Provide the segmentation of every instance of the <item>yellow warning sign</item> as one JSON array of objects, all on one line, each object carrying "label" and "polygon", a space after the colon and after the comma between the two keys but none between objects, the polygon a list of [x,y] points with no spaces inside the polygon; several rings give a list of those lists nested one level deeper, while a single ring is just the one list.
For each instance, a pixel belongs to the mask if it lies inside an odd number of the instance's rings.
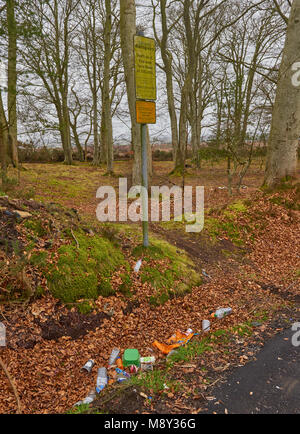
[{"label": "yellow warning sign", "polygon": [[136,101],[136,113],[137,123],[142,124],[155,124],[156,122],[156,106],[155,102],[145,101]]},{"label": "yellow warning sign", "polygon": [[135,63],[135,71],[136,93],[136,99],[151,100],[155,101],[157,99],[156,92],[156,60],[155,41],[154,39],[141,36],[135,36],[134,39]]}]

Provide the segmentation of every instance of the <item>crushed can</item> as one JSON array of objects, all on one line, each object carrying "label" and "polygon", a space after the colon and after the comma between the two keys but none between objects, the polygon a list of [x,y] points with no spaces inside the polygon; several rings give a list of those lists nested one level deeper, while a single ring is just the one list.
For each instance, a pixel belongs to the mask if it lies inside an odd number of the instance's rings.
[{"label": "crushed can", "polygon": [[89,373],[91,372],[93,367],[94,367],[95,363],[95,361],[91,359],[82,367],[82,370],[84,370],[88,372]]}]

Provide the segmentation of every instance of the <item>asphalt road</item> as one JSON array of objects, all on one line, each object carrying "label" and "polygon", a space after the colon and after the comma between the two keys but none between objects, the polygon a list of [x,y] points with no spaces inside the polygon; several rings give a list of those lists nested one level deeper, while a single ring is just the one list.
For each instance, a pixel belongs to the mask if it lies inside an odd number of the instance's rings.
[{"label": "asphalt road", "polygon": [[[296,347],[292,345],[292,337],[295,332],[288,330],[268,341],[258,354],[255,361],[251,362],[243,367],[237,369],[230,374],[225,383],[220,384],[210,391],[211,395],[217,399],[209,402],[207,409],[202,413],[233,414],[300,414],[300,346]],[[300,344],[300,335],[297,340]]]}]

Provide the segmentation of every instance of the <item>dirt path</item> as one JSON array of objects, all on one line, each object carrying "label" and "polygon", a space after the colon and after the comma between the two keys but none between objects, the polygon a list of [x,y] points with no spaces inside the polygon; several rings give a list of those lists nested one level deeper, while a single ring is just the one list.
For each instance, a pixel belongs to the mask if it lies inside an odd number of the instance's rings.
[{"label": "dirt path", "polygon": [[208,403],[207,409],[202,413],[229,414],[300,414],[300,346],[296,347],[292,345],[291,339],[293,334],[292,330],[288,330],[283,333],[276,336],[268,342],[258,355],[256,360],[241,368],[236,369],[224,382],[211,391],[211,395],[216,398]]}]

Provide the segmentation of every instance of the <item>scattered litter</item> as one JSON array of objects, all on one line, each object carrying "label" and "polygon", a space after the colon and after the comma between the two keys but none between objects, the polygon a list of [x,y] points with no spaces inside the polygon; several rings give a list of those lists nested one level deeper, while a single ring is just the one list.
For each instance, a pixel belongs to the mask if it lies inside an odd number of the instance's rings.
[{"label": "scattered litter", "polygon": [[202,270],[202,272],[203,276],[209,279],[211,279],[211,276],[207,274],[205,270]]},{"label": "scattered litter", "polygon": [[140,269],[142,264],[142,260],[139,260],[136,264],[134,268],[134,270],[137,274],[138,273]]},{"label": "scattered litter", "polygon": [[129,368],[130,373],[133,374],[137,374],[137,373],[139,369],[136,365],[131,365]]},{"label": "scattered litter", "polygon": [[216,312],[211,315],[213,317],[220,319],[224,318],[226,316],[230,315],[232,313],[232,309],[230,308],[218,308]]},{"label": "scattered litter", "polygon": [[88,395],[84,400],[77,402],[73,407],[78,406],[86,404],[91,404],[96,398],[96,393],[95,389],[92,389]]},{"label": "scattered litter", "polygon": [[116,364],[119,369],[123,370],[124,368],[123,363],[121,357],[118,357],[116,361]]},{"label": "scattered litter", "polygon": [[126,349],[123,356],[123,364],[125,368],[134,365],[139,368],[140,366],[140,355],[137,349]]},{"label": "scattered litter", "polygon": [[120,383],[121,383],[128,380],[128,377],[121,373],[117,375],[117,382]]},{"label": "scattered litter", "polygon": [[118,348],[114,348],[111,353],[108,364],[108,367],[110,367],[116,363],[116,361],[119,357],[120,350]]},{"label": "scattered litter", "polygon": [[88,372],[89,373],[91,372],[93,367],[94,367],[95,363],[95,361],[91,359],[82,367],[82,370],[84,370]]},{"label": "scattered litter", "polygon": [[140,359],[141,365],[141,370],[144,371],[153,371],[153,367],[155,363],[155,357],[143,357]]},{"label": "scattered litter", "polygon": [[97,383],[95,384],[97,385],[96,390],[98,394],[107,386],[108,382],[107,369],[104,367],[98,369]]},{"label": "scattered litter", "polygon": [[211,324],[209,320],[203,320],[202,323],[202,328],[203,332],[209,332],[210,330],[210,326]]},{"label": "scattered litter", "polygon": [[144,398],[147,399],[151,400],[153,398],[149,396],[148,396],[142,392],[139,392],[139,395]]},{"label": "scattered litter", "polygon": [[174,334],[168,339],[167,344],[164,344],[157,341],[154,341],[153,346],[157,348],[164,354],[168,354],[173,350],[188,343],[192,338],[195,334],[191,329],[189,329],[184,333],[178,331]]},{"label": "scattered litter", "polygon": [[118,368],[116,368],[116,370],[117,374],[122,375],[123,375],[127,378],[131,378],[130,374],[129,374],[125,371]]}]

